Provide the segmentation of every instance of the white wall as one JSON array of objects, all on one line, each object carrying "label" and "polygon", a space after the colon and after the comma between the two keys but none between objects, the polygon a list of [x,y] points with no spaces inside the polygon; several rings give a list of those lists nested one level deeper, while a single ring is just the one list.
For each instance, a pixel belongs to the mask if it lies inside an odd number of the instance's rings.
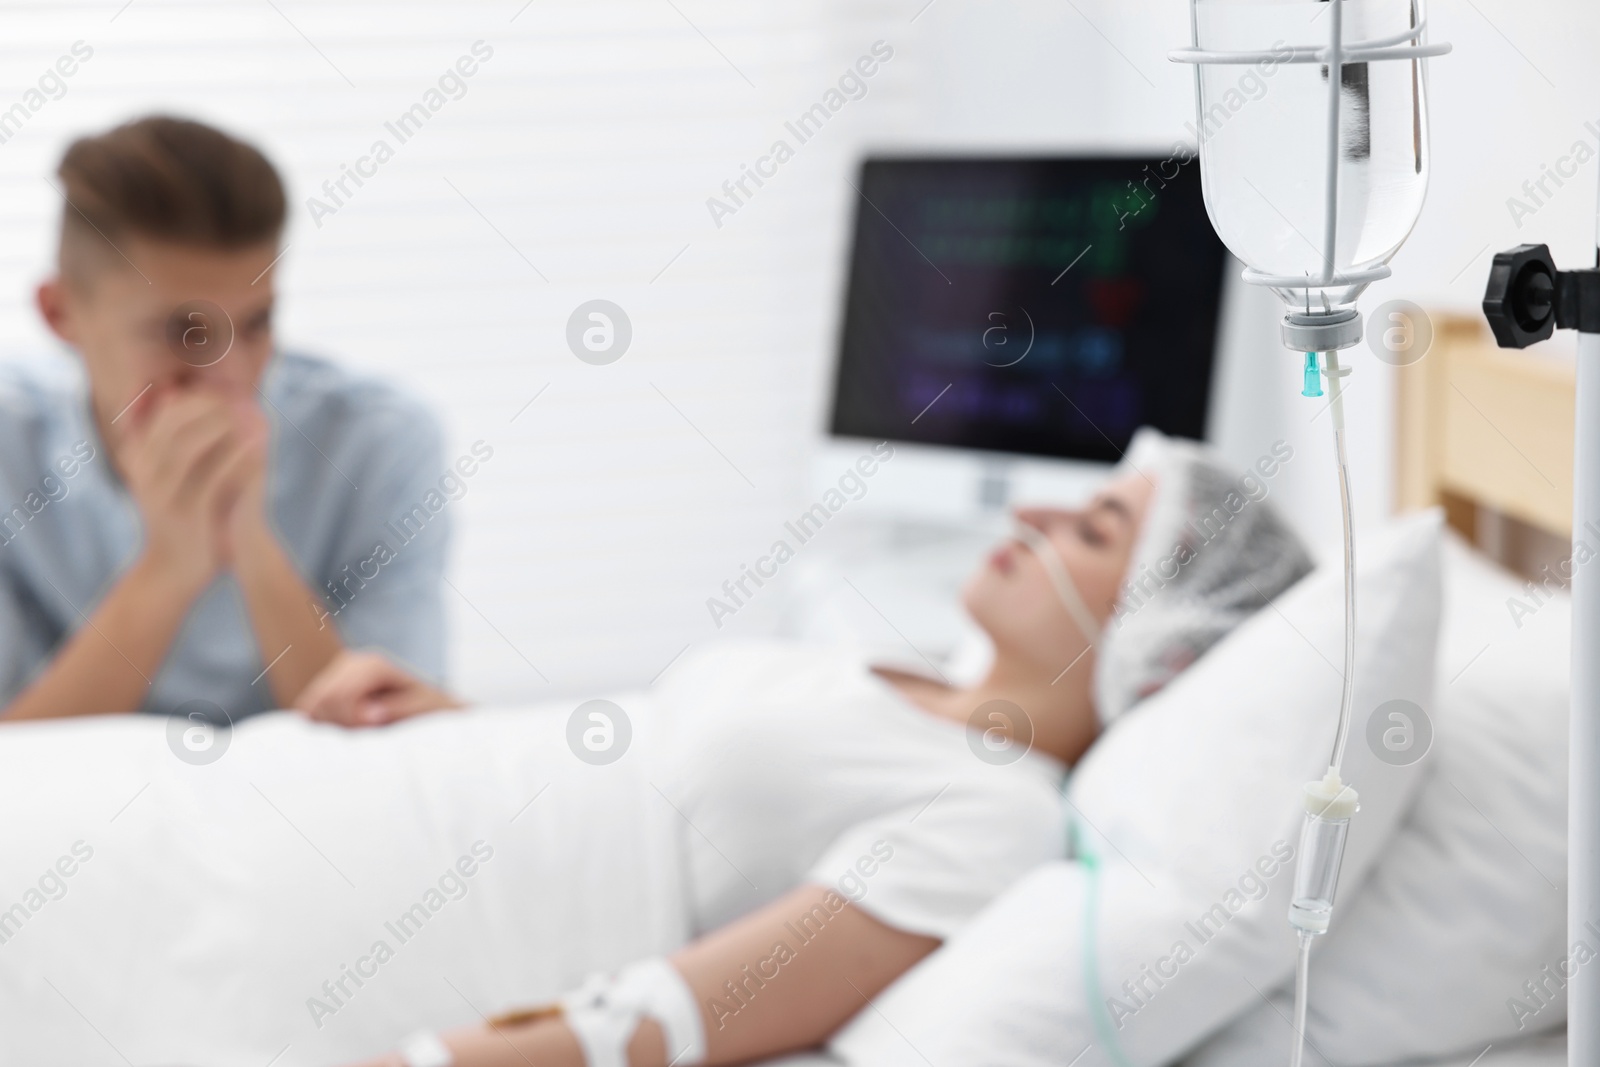
[{"label": "white wall", "polygon": [[[382,3],[345,0],[215,3],[108,0],[107,4],[0,4],[0,106],[8,105],[76,39],[96,55],[0,152],[0,346],[21,353],[51,348],[28,306],[28,290],[46,266],[56,201],[44,179],[69,135],[159,107],[210,119],[255,137],[284,167],[297,201],[283,276],[282,337],[399,377],[439,405],[455,451],[482,437],[497,453],[458,509],[462,532],[453,564],[458,679],[480,699],[591,691],[648,680],[686,645],[713,632],[704,603],[808,493],[808,457],[819,431],[851,190],[844,180],[861,144],[1165,148],[1192,114],[1191,81],[1164,53],[1187,38],[1185,3],[1097,0],[811,0],[783,5],[727,0],[580,0]],[[1367,306],[1394,296],[1470,309],[1478,297],[1489,250],[1539,233],[1571,263],[1588,257],[1596,163],[1519,232],[1503,203],[1600,116],[1592,52],[1600,14],[1576,1],[1447,0],[1434,6],[1437,35],[1455,41],[1456,54],[1433,65],[1435,182],[1421,226]],[[1296,394],[1293,357],[1275,347],[1272,303],[1256,298],[1230,392],[1226,447],[1243,464],[1281,435],[1302,444],[1306,472],[1282,490],[1311,531],[1333,531],[1325,426]],[[314,227],[303,202],[479,38],[496,50],[479,75],[340,212]],[[719,229],[704,202],[880,38],[896,50],[868,90]],[[1387,511],[1391,382],[1368,356],[1351,399],[1361,515]],[[570,310],[594,296],[616,300],[633,318],[633,349],[609,368],[580,364],[563,343]]]}]

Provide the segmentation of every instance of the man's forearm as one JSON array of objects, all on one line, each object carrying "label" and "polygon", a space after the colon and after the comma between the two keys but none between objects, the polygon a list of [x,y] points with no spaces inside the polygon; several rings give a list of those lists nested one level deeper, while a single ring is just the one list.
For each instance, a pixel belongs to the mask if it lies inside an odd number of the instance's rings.
[{"label": "man's forearm", "polygon": [[176,580],[142,557],[119,578],[102,602],[61,649],[43,673],[5,708],[0,717],[6,720],[40,719],[138,710],[200,588]]},{"label": "man's forearm", "polygon": [[271,531],[261,524],[235,546],[235,573],[244,597],[275,704],[281,708],[291,707],[306,685],[344,649],[337,631],[313,613],[310,606],[319,602]]}]

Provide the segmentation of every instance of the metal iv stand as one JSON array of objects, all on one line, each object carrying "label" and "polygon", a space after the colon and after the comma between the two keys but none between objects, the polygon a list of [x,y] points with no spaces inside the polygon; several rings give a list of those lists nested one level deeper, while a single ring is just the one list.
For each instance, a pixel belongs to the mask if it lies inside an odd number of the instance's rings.
[{"label": "metal iv stand", "polygon": [[[1575,541],[1589,523],[1600,522],[1600,266],[1559,272],[1546,245],[1523,245],[1495,256],[1482,308],[1501,347],[1522,348],[1551,336],[1555,328],[1578,329],[1575,433],[1573,527]],[[1600,921],[1600,570],[1592,566],[1575,567],[1572,580],[1573,625],[1572,629],[1568,836],[1568,944],[1576,940],[1585,923]],[[1600,967],[1579,968],[1568,981],[1568,1064],[1600,1065]]]}]

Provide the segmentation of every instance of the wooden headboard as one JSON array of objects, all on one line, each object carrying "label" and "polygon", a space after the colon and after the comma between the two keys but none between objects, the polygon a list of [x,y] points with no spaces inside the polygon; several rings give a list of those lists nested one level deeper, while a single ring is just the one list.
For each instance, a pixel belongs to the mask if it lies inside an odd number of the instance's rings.
[{"label": "wooden headboard", "polygon": [[1421,360],[1398,371],[1396,444],[1397,448],[1396,504],[1398,511],[1443,504],[1452,526],[1518,571],[1538,570],[1531,561],[1505,558],[1505,525],[1531,528],[1547,550],[1571,542],[1575,375],[1572,361],[1543,353],[1499,349],[1480,318],[1452,315],[1435,317],[1433,346]]}]

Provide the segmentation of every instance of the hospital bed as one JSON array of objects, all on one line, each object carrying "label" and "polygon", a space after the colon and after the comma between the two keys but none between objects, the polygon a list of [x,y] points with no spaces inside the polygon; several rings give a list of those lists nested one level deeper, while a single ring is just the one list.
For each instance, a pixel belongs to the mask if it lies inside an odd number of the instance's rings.
[{"label": "hospital bed", "polygon": [[[1484,551],[1514,565],[1517,546],[1505,543],[1501,516],[1514,520],[1534,539],[1571,541],[1575,366],[1570,353],[1561,356],[1555,342],[1523,353],[1499,349],[1479,318],[1443,315],[1435,319],[1433,349],[1423,358],[1398,370],[1396,504],[1402,510],[1442,504],[1453,527]],[[1566,557],[1571,546],[1557,545],[1556,550]]]},{"label": "hospital bed", "polygon": [[[1442,506],[1452,527],[1479,550],[1526,578],[1541,581],[1544,566],[1572,558],[1575,363],[1571,353],[1547,344],[1544,351],[1512,352],[1498,347],[1479,316],[1436,316],[1434,346],[1421,360],[1397,370],[1395,493],[1397,509]],[[1534,1036],[1515,1047],[1489,1052],[1479,1063],[1534,1067],[1557,1067],[1568,1062],[1564,1032]]]},{"label": "hospital bed", "polygon": [[[0,1063],[298,1067],[369,1054],[416,1025],[449,1027],[568,989],[592,969],[671,949],[687,936],[673,836],[693,831],[654,783],[647,761],[659,739],[648,691],[611,695],[635,721],[634,761],[594,767],[569,758],[566,704],[429,717],[385,731],[347,733],[280,714],[249,721],[233,732],[226,757],[207,767],[175,759],[163,722],[135,718],[10,727],[0,734],[0,809],[7,813],[0,850]],[[1398,495],[1403,507],[1442,503],[1458,531],[1499,553],[1516,546],[1497,514],[1559,538],[1570,532],[1570,367],[1498,354],[1467,320],[1440,319],[1433,353],[1401,372]],[[1566,1061],[1562,1035],[1546,1033],[1435,1061],[1443,1067],[1552,1067]],[[821,1053],[775,1061],[787,1067],[823,1067],[838,1061]],[[554,871],[544,859],[553,853],[578,859]]]}]

